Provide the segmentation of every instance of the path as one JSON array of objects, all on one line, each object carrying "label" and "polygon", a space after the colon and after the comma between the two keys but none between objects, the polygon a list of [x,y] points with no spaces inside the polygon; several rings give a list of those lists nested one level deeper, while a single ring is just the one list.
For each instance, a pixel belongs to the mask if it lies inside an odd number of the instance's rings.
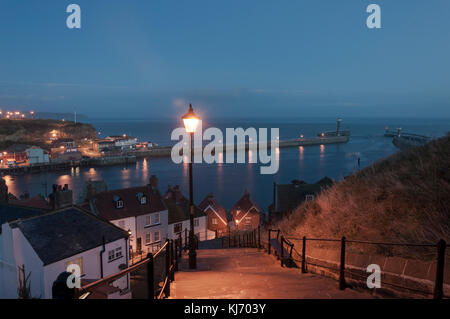
[{"label": "path", "polygon": [[176,279],[172,284],[171,298],[180,299],[219,299],[285,299],[328,298],[339,299],[346,298],[351,299],[372,297],[369,293],[347,289],[343,291],[339,290],[337,281],[332,279],[312,274],[302,274],[298,268],[281,268],[279,261],[274,257],[252,248],[242,248],[238,249],[221,249],[197,250],[197,269],[193,271],[189,270],[187,264],[187,256],[183,257],[180,266],[180,271],[176,273]]}]

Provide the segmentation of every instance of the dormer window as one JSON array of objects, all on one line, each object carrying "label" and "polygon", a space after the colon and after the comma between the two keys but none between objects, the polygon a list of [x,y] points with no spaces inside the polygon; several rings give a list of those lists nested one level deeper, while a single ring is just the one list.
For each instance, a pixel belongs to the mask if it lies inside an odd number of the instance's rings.
[{"label": "dormer window", "polygon": [[142,193],[139,193],[136,195],[137,199],[141,205],[143,205],[147,204],[147,196]]},{"label": "dormer window", "polygon": [[122,199],[118,196],[116,195],[114,195],[113,200],[116,208],[119,209],[124,207],[124,203]]}]

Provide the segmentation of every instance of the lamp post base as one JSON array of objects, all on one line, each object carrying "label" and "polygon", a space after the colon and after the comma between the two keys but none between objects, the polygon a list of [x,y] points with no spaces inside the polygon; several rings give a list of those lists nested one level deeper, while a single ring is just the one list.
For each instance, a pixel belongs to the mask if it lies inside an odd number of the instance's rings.
[{"label": "lamp post base", "polygon": [[197,255],[195,250],[190,250],[188,254],[189,256],[189,269],[196,269],[196,257]]}]

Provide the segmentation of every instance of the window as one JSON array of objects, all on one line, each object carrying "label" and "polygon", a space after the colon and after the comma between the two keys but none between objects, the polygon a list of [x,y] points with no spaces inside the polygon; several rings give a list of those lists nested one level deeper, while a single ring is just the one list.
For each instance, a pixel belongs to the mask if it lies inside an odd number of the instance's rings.
[{"label": "window", "polygon": [[178,233],[182,232],[182,223],[178,223],[174,225],[174,233]]},{"label": "window", "polygon": [[118,200],[116,203],[116,208],[119,208],[117,209],[122,208],[124,207],[124,204],[122,200]]},{"label": "window", "polygon": [[145,242],[146,244],[150,244],[151,242],[151,234],[149,233],[148,232],[145,236]]},{"label": "window", "polygon": [[199,219],[194,219],[194,227],[198,227],[199,225]]},{"label": "window", "polygon": [[246,225],[252,224],[251,223],[252,218],[250,217],[245,217],[245,220],[244,221]]},{"label": "window", "polygon": [[66,265],[66,270],[68,266],[74,264],[78,265],[80,268],[81,275],[82,274],[84,274],[83,269],[83,259],[84,258],[81,257],[77,258],[73,260],[66,262],[65,267]]},{"label": "window", "polygon": [[125,221],[121,220],[120,222],[119,220],[119,227],[123,229],[125,229]]},{"label": "window", "polygon": [[112,250],[108,251],[108,261],[111,261],[115,259],[115,250]]},{"label": "window", "polygon": [[145,226],[150,226],[151,224],[151,216],[149,215],[147,216],[145,216]]},{"label": "window", "polygon": [[115,257],[116,259],[122,257],[122,247],[117,247],[115,250]]},{"label": "window", "polygon": [[142,196],[144,197],[141,197],[140,201],[141,205],[145,205],[147,203],[147,199],[146,196]]},{"label": "window", "polygon": [[160,222],[160,214],[158,213],[156,213],[152,215],[152,224],[159,224]]},{"label": "window", "polygon": [[213,225],[217,225],[218,223],[218,222],[217,218],[212,218],[212,223]]},{"label": "window", "polygon": [[155,231],[153,235],[154,235],[153,242],[159,242],[160,240],[160,233],[159,231]]},{"label": "window", "polygon": [[305,198],[306,201],[310,201],[314,200],[314,195],[308,194],[310,195],[306,195]]}]

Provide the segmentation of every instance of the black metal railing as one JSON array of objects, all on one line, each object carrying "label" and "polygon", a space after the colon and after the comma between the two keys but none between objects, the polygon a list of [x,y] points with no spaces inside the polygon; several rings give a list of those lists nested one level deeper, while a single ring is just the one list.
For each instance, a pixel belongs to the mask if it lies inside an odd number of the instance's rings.
[{"label": "black metal railing", "polygon": [[[301,273],[307,273],[307,265],[325,268],[329,268],[335,271],[337,270],[339,275],[339,289],[343,290],[347,288],[346,278],[345,274],[350,274],[353,276],[358,277],[358,275],[346,269],[346,246],[349,244],[360,244],[369,245],[390,246],[419,247],[436,248],[436,267],[433,293],[426,291],[403,286],[392,283],[383,283],[389,286],[407,290],[418,293],[427,294],[432,294],[434,299],[442,299],[444,296],[443,286],[444,282],[444,272],[446,253],[446,242],[442,238],[437,244],[424,243],[404,243],[382,242],[354,240],[349,240],[344,237],[340,239],[324,238],[290,237],[286,236],[278,229],[267,229],[268,236],[267,247],[268,254],[271,254],[271,242],[274,238],[272,238],[272,233],[276,233],[276,240],[280,245],[280,252],[281,266],[283,267],[286,262],[286,257],[292,259],[293,261],[301,263]],[[316,264],[307,260],[307,241],[316,242],[323,242],[339,244],[340,250],[339,269],[332,268],[324,265]],[[301,241],[301,253],[296,250],[292,241]],[[293,251],[301,259],[297,259],[292,256]],[[290,257],[284,256],[285,252],[287,252]],[[360,275],[361,279],[367,279]]]},{"label": "black metal railing", "polygon": [[221,237],[222,241],[222,248],[262,248],[261,241],[261,229],[259,225],[256,229],[242,230],[236,230],[232,231],[230,230],[224,235],[226,236]]},{"label": "black metal railing", "polygon": [[[85,299],[94,292],[97,288],[108,285],[134,272],[138,271],[145,272],[147,284],[147,299],[160,299],[170,297],[170,283],[175,280],[175,273],[178,269],[178,259],[181,255],[182,246],[178,240],[170,240],[168,239],[160,249],[155,253],[148,253],[147,257],[123,270],[91,283],[87,284],[76,291],[76,296],[80,299]],[[155,268],[155,260],[158,258],[164,258],[164,267],[159,267]]]}]

